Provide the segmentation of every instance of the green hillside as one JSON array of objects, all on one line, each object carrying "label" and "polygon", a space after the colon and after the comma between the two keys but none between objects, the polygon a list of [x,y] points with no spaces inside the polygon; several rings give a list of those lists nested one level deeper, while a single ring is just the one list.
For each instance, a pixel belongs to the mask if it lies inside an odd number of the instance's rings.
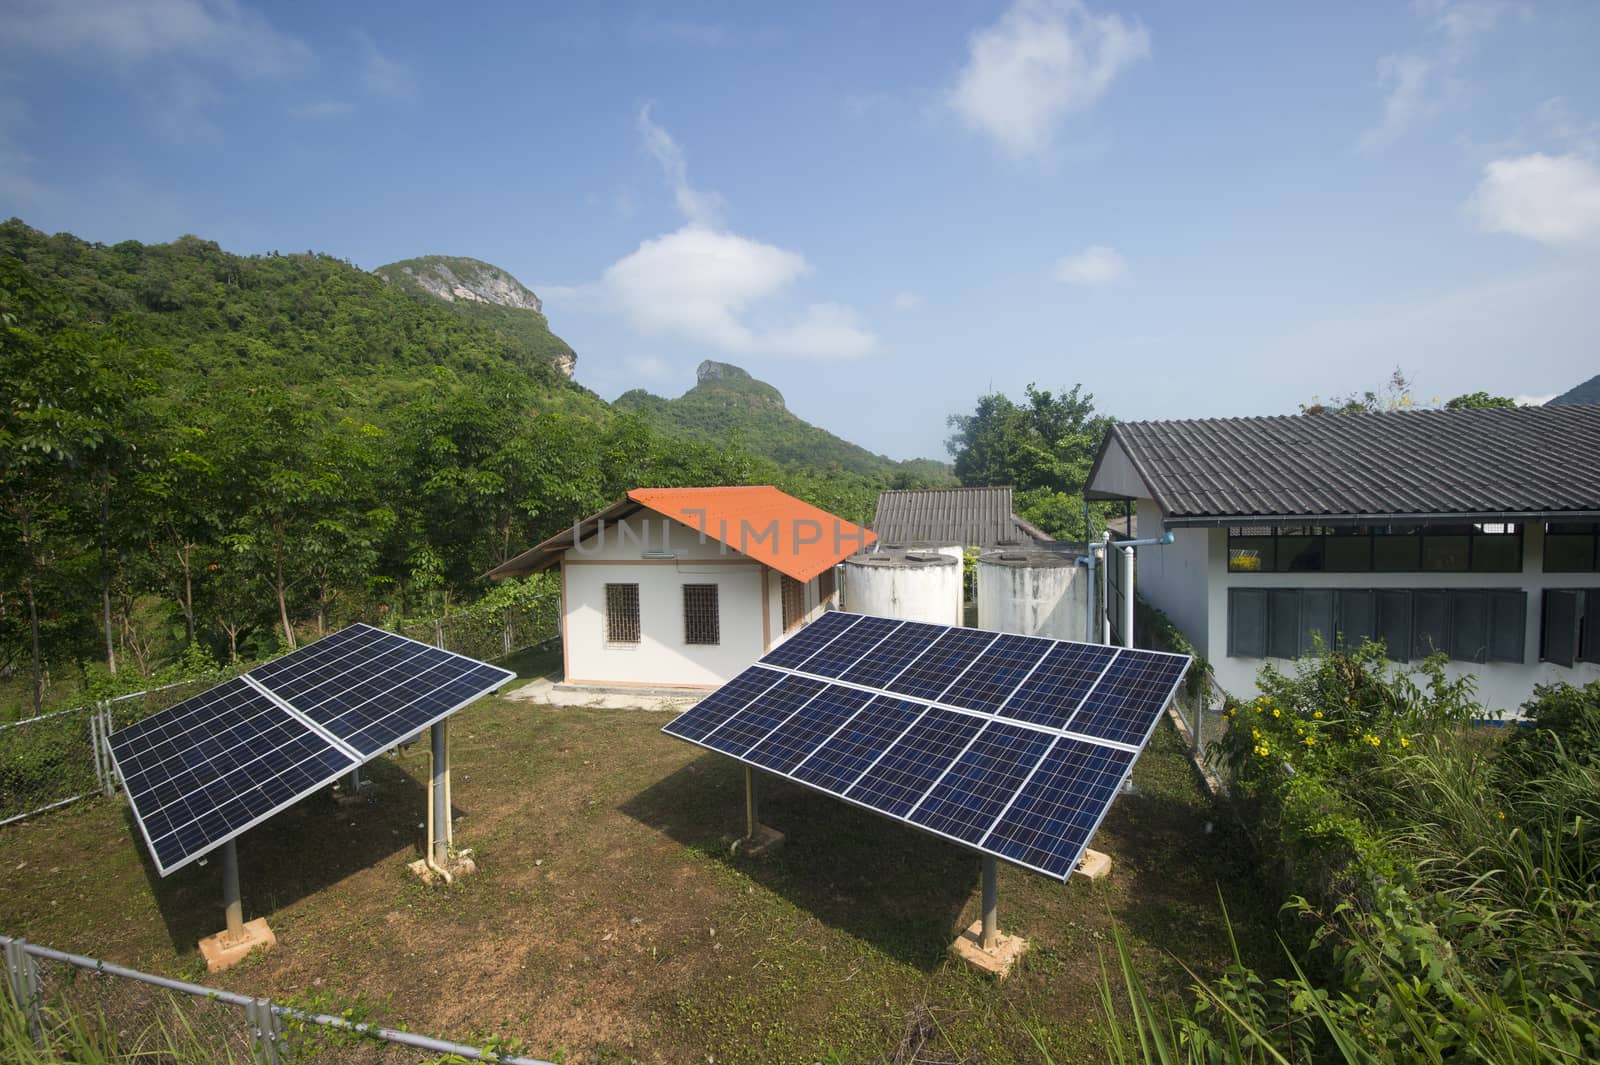
[{"label": "green hillside", "polygon": [[731,442],[782,465],[841,470],[869,477],[904,478],[910,486],[936,486],[944,482],[955,483],[947,465],[931,460],[896,461],[869,451],[805,421],[788,410],[780,390],[734,365],[707,360],[697,369],[697,384],[681,396],[669,400],[637,388],[616,398],[614,407],[639,415],[658,430],[690,439],[714,443]]},{"label": "green hillside", "polygon": [[1580,404],[1600,404],[1600,375],[1597,375],[1549,401],[1553,405]]},{"label": "green hillside", "polygon": [[538,297],[507,272],[482,261],[465,257],[431,255],[399,261],[376,268],[373,273],[399,290],[426,303],[444,302],[451,311],[465,320],[483,326],[524,351],[547,360],[570,378],[577,360],[573,348],[551,331]]}]

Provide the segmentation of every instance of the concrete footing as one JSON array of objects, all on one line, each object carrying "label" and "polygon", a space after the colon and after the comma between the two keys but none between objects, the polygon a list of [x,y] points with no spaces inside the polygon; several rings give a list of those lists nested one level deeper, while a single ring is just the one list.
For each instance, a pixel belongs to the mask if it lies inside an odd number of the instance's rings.
[{"label": "concrete footing", "polygon": [[259,918],[244,923],[237,935],[224,931],[201,939],[198,943],[199,950],[206,961],[208,972],[218,972],[235,965],[255,949],[270,950],[276,943],[276,938],[264,918]]},{"label": "concrete footing", "polygon": [[759,858],[767,856],[781,848],[786,839],[785,834],[766,825],[758,824],[754,834],[735,841],[734,850],[736,854],[751,858]]},{"label": "concrete footing", "polygon": [[376,791],[374,783],[368,780],[362,780],[358,789],[351,790],[343,782],[333,793],[333,798],[337,806],[342,808],[365,804],[373,799]]},{"label": "concrete footing", "polygon": [[1108,877],[1112,870],[1112,860],[1108,854],[1087,848],[1072,875],[1083,877],[1092,881],[1097,881]]},{"label": "concrete footing", "polygon": [[963,931],[950,948],[952,954],[974,968],[999,980],[1004,980],[1018,961],[1028,949],[1028,942],[1022,937],[996,933],[995,944],[991,950],[985,950],[982,945],[982,923],[981,918]]},{"label": "concrete footing", "polygon": [[[451,882],[476,873],[477,869],[471,850],[464,850],[452,856],[450,863],[445,867]],[[443,880],[428,864],[425,859],[418,859],[408,864],[408,870],[424,883],[430,885]]]}]

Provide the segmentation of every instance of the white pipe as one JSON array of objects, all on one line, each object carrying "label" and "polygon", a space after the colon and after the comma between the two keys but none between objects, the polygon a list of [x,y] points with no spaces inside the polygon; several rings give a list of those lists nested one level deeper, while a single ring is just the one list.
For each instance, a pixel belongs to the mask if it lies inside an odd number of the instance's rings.
[{"label": "white pipe", "polygon": [[1134,565],[1136,552],[1133,546],[1119,546],[1123,552],[1122,564],[1123,618],[1122,626],[1123,646],[1127,648],[1134,648]]}]

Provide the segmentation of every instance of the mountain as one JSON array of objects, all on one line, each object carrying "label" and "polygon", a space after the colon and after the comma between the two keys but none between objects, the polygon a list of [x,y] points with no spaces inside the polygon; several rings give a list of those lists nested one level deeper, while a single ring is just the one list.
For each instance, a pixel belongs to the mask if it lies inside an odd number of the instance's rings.
[{"label": "mountain", "polygon": [[946,464],[924,459],[898,462],[858,446],[804,420],[788,410],[780,390],[732,364],[706,360],[697,369],[697,385],[675,399],[662,398],[638,388],[616,398],[613,407],[634,413],[661,432],[711,443],[732,442],[749,451],[787,466],[807,466],[819,469],[836,468],[867,476],[902,476],[922,481],[955,483]]},{"label": "mountain", "polygon": [[551,331],[538,296],[505,270],[473,258],[431,255],[399,261],[378,267],[372,272],[400,291],[425,301],[440,300],[452,305],[451,309],[466,320],[477,322],[517,340],[520,344],[547,357],[569,380],[574,374],[577,358],[574,350]]},{"label": "mountain", "polygon": [[1549,405],[1594,404],[1600,404],[1600,375],[1597,375],[1549,401]]}]

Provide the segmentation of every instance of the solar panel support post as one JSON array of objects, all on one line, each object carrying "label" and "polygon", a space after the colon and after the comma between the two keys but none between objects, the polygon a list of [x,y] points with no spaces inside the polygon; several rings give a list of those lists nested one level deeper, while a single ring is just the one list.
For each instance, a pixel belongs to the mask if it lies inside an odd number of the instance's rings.
[{"label": "solar panel support post", "polygon": [[994,856],[985,854],[982,858],[982,915],[981,946],[986,951],[992,951],[996,947],[999,934],[997,924],[997,860]]},{"label": "solar panel support post", "polygon": [[431,807],[429,853],[432,863],[441,870],[447,868],[449,859],[450,823],[448,747],[446,733],[447,721],[440,721],[431,727],[432,771],[430,793]]},{"label": "solar panel support post", "polygon": [[236,839],[230,839],[224,844],[222,863],[223,895],[225,914],[225,927],[228,935],[237,936],[243,931],[242,904],[236,843]]},{"label": "solar panel support post", "polygon": [[747,830],[746,839],[755,840],[760,822],[758,784],[755,770],[747,764],[744,768],[746,799]]},{"label": "solar panel support post", "polygon": [[1134,568],[1136,549],[1132,546],[1121,548],[1123,553],[1122,562],[1122,626],[1123,647],[1134,648]]}]

